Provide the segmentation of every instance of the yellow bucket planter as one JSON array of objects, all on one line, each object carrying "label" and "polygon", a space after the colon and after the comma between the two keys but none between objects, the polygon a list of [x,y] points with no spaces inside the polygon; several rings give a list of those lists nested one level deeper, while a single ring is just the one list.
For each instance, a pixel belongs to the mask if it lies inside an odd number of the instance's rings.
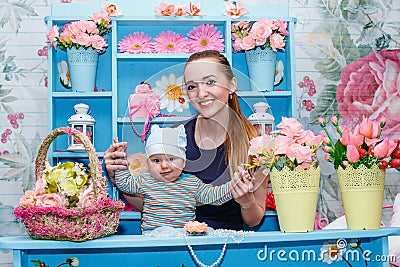
[{"label": "yellow bucket planter", "polygon": [[314,230],[314,224],[320,179],[320,167],[316,168],[312,167],[306,170],[300,167],[292,170],[286,166],[280,171],[275,168],[271,171],[270,176],[272,188],[274,194],[277,212],[281,232],[310,232]]},{"label": "yellow bucket planter", "polygon": [[385,176],[386,172],[385,170],[381,170],[377,165],[373,165],[369,170],[365,165],[361,165],[355,169],[351,166],[347,166],[344,170],[340,165],[337,172],[344,210],[348,229],[358,230],[369,229],[379,229],[381,224],[382,214],[382,208],[384,193]]}]

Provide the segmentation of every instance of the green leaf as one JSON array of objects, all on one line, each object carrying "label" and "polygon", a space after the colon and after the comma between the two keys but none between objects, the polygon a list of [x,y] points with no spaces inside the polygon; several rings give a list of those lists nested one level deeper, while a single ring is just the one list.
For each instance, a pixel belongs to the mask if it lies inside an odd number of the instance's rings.
[{"label": "green leaf", "polygon": [[0,21],[0,26],[3,27],[7,22],[15,32],[18,32],[22,18],[34,16],[38,16],[38,14],[34,11],[32,2],[14,0],[16,1],[4,0],[0,0],[0,13],[3,15]]},{"label": "green leaf", "polygon": [[0,102],[7,103],[13,102],[17,100],[18,100],[18,98],[13,96],[5,96],[7,97],[2,97],[4,98],[0,99]]},{"label": "green leaf", "polygon": [[346,157],[346,147],[338,140],[335,144],[335,146],[334,151],[335,149],[334,158],[334,164],[336,170],[340,165],[341,165],[343,161]]},{"label": "green leaf", "polygon": [[336,99],[336,85],[330,84],[326,85],[324,89],[317,100],[315,107],[315,109],[310,112],[310,116],[309,120],[310,124],[318,124],[318,118],[322,117],[327,118],[329,118],[334,115],[340,118],[340,114],[338,112],[338,107]]}]

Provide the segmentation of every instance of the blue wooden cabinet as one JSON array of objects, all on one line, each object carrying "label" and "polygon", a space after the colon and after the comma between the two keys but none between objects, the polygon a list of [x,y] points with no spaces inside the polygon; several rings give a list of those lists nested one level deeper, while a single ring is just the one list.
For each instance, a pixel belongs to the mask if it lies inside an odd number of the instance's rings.
[{"label": "blue wooden cabinet", "polygon": [[[0,237],[0,249],[13,250],[14,267],[21,267],[34,266],[31,260],[39,260],[46,263],[46,266],[56,266],[71,257],[77,257],[80,262],[80,267],[93,266],[103,267],[116,266],[131,266],[152,267],[157,266],[164,267],[199,266],[189,251],[188,244],[191,246],[198,260],[207,265],[211,265],[221,254],[225,242],[227,242],[226,249],[221,258],[220,267],[267,266],[285,266],[289,263],[298,266],[327,266],[329,248],[331,252],[339,246],[342,259],[336,258],[332,253],[331,262],[333,266],[389,266],[389,260],[394,258],[388,253],[388,235],[400,235],[400,228],[383,228],[378,230],[320,230],[308,233],[259,232],[233,236],[206,236],[178,237],[150,237],[138,235],[115,235],[95,240],[78,243],[63,241],[34,240],[28,237]],[[350,248],[358,242],[360,246],[356,248]],[[350,265],[345,262],[342,258],[347,260]]]},{"label": "blue wooden cabinet", "polygon": [[[190,30],[203,24],[212,24],[222,33],[225,46],[223,53],[231,63],[238,81],[238,94],[243,112],[247,117],[253,113],[253,104],[260,101],[268,101],[277,122],[281,121],[281,116],[296,117],[295,51],[294,36],[294,29],[295,19],[289,16],[289,10],[287,6],[246,6],[250,13],[236,20],[256,21],[262,18],[281,19],[287,22],[290,34],[284,51],[279,51],[276,58],[282,61],[284,66],[284,80],[270,92],[259,92],[251,91],[246,62],[244,52],[233,53],[231,35],[231,24],[235,21],[228,17],[223,15],[222,11],[228,2],[211,0],[201,0],[201,7],[206,16],[170,17],[155,16],[153,9],[160,4],[156,1],[136,1],[120,0],[112,2],[122,8],[124,16],[112,17],[112,32],[107,35],[108,41],[108,48],[105,53],[99,56],[99,61],[96,80],[97,92],[77,93],[63,87],[60,82],[57,64],[61,61],[66,59],[66,52],[60,49],[49,49],[48,62],[48,128],[49,132],[58,127],[64,127],[68,125],[67,120],[73,113],[73,106],[78,103],[87,103],[91,109],[91,115],[96,119],[95,130],[95,141],[94,145],[100,158],[111,143],[113,137],[118,137],[119,141],[128,141],[128,153],[144,152],[144,145],[133,132],[128,114],[128,100],[129,96],[140,82],[146,81],[155,87],[155,82],[163,76],[173,73],[178,77],[183,74],[183,66],[190,54],[133,54],[121,53],[118,48],[118,43],[127,35],[136,32],[143,32],[155,38],[160,32],[170,30],[185,36]],[[54,25],[61,27],[72,20],[88,19],[89,15],[101,9],[101,4],[72,3],[74,4],[52,4],[51,16],[45,18],[49,28]],[[67,136],[61,136],[56,139],[48,152],[50,163],[54,166],[57,162],[66,160],[87,162],[87,156],[85,152],[66,152],[68,145]],[[171,112],[176,117],[157,117],[151,122],[167,126],[176,123],[196,114],[195,110],[191,107],[183,112]],[[139,118],[134,120],[135,127],[141,132],[145,119]],[[114,198],[119,198],[118,191],[114,188],[109,189]],[[165,115],[167,110],[161,110]]]}]

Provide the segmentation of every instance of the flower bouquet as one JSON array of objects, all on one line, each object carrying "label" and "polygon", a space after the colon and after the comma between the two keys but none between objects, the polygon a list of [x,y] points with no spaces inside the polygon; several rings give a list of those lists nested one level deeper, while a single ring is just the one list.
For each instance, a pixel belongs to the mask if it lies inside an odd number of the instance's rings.
[{"label": "flower bouquet", "polygon": [[276,51],[284,49],[286,43],[285,38],[290,35],[287,29],[287,23],[279,19],[275,21],[265,18],[253,23],[246,21],[241,21],[233,23],[231,28],[234,52],[245,51],[246,59],[251,83],[250,84],[253,91],[271,91],[273,90],[276,67]]},{"label": "flower bouquet", "polygon": [[53,25],[46,34],[47,41],[55,50],[59,47],[63,50],[66,50],[72,87],[75,92],[88,92],[94,89],[95,85],[98,59],[99,54],[104,54],[108,45],[105,35],[110,32],[112,27],[110,15],[116,15],[115,11],[116,7],[113,5],[103,6],[103,11],[94,13],[89,16],[90,20],[85,20],[73,21],[63,26],[60,33],[59,25]]},{"label": "flower bouquet", "polygon": [[280,228],[284,232],[301,232],[312,231],[314,227],[314,221],[316,209],[320,176],[320,168],[317,161],[316,151],[321,144],[323,139],[322,135],[315,135],[312,131],[303,129],[301,124],[296,119],[283,117],[281,123],[277,124],[278,131],[272,135],[263,135],[250,140],[249,155],[254,157],[251,163],[247,165],[249,169],[259,168],[263,168],[265,173],[269,172],[272,185],[272,190],[274,195]]},{"label": "flower bouquet", "polygon": [[[101,175],[102,169],[93,146],[87,136],[72,128],[58,128],[49,134],[43,141],[39,149],[35,162],[36,181],[34,189],[26,191],[19,204],[14,211],[15,216],[25,225],[28,233],[32,238],[77,241],[84,241],[113,234],[118,226],[119,222],[119,216],[124,206],[123,201],[114,201],[107,197],[107,179]],[[72,135],[83,144],[89,156],[89,170],[81,163],[67,162],[61,163],[54,167],[50,167],[46,162],[46,153],[52,141],[58,136],[63,134]]]},{"label": "flower bouquet", "polygon": [[352,129],[345,125],[339,125],[338,118],[334,116],[330,118],[330,122],[334,127],[339,136],[338,140],[335,142],[332,137],[327,128],[327,124],[324,118],[320,118],[318,122],[325,132],[323,151],[327,153],[325,159],[333,164],[337,172],[348,229],[376,229],[380,227],[382,212],[382,207],[384,192],[385,172],[389,165],[391,155],[398,145],[397,143],[381,136],[382,130],[386,122],[385,117],[378,120],[374,120],[364,117],[360,124],[358,124]]}]

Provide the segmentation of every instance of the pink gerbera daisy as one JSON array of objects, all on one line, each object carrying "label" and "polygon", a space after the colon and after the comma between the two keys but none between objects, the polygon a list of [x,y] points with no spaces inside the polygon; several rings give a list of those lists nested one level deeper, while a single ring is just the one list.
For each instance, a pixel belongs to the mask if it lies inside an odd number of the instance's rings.
[{"label": "pink gerbera daisy", "polygon": [[189,48],[191,53],[207,50],[216,50],[220,52],[224,51],[224,42],[222,38],[222,34],[214,25],[208,24],[204,24],[196,28],[195,28],[188,33],[189,41]]},{"label": "pink gerbera daisy", "polygon": [[119,50],[124,53],[151,53],[152,51],[150,40],[152,38],[148,35],[143,33],[135,32],[134,34],[130,34],[124,37],[118,44]]},{"label": "pink gerbera daisy", "polygon": [[169,30],[170,31],[164,32],[164,31],[158,34],[158,36],[154,38],[153,47],[153,52],[156,53],[187,53],[189,52],[187,42],[189,41],[181,35],[183,34],[178,34],[173,32]]}]

